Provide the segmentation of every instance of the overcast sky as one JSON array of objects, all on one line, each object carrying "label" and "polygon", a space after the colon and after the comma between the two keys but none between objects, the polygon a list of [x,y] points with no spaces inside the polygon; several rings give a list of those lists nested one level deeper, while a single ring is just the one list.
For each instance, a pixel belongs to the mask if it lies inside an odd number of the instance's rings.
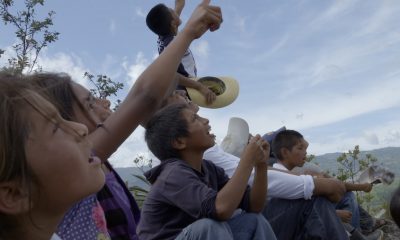
[{"label": "overcast sky", "polygon": [[[251,132],[263,134],[283,126],[300,131],[310,143],[309,154],[318,154],[346,151],[360,145],[361,150],[367,150],[400,145],[400,1],[388,0],[309,1],[305,0],[271,1],[254,0],[250,1],[220,0],[211,2],[222,7],[224,22],[219,31],[207,34],[202,38],[193,42],[191,47],[197,63],[198,75],[231,76],[238,80],[240,87],[239,97],[231,106],[215,110],[201,109],[200,114],[208,118],[219,143],[225,135],[230,117],[242,117],[249,123]],[[83,77],[85,70],[97,74],[106,74],[114,80],[125,83],[125,89],[118,94],[121,100],[140,74],[157,56],[157,37],[145,26],[145,17],[150,8],[160,2],[151,0],[122,0],[118,1],[90,0],[82,1],[70,0],[66,1],[48,1],[37,11],[38,17],[50,10],[56,11],[53,29],[61,33],[59,40],[43,51],[38,63],[47,71],[60,71],[69,73],[76,81],[90,87]],[[131,166],[133,158],[138,154],[148,152],[143,140],[143,129],[139,128],[126,142],[111,159],[116,166]],[[4,65],[7,57],[12,53],[10,46],[17,41],[11,26],[0,24],[0,48],[8,50],[0,60],[0,64]],[[188,0],[182,14],[183,25],[199,1]],[[174,0],[162,1],[173,8]]]}]

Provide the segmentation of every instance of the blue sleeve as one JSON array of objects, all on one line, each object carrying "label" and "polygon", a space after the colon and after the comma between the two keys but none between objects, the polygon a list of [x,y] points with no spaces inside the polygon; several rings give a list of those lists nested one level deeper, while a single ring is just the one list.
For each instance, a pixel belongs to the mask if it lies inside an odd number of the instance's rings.
[{"label": "blue sleeve", "polygon": [[216,219],[216,215],[215,202],[217,194],[217,191],[209,187],[199,179],[199,178],[191,169],[179,168],[171,172],[166,178],[162,187],[163,196],[173,205],[195,218],[209,218]]}]

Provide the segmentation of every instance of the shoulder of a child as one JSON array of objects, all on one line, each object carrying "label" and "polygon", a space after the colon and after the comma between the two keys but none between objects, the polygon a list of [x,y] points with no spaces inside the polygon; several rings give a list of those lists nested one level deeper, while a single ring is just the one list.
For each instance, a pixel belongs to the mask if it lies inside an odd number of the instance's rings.
[{"label": "shoulder of a child", "polygon": [[165,165],[161,173],[160,174],[159,178],[165,181],[169,181],[179,179],[190,177],[195,175],[194,171],[188,164],[181,160],[177,160],[169,163]]}]

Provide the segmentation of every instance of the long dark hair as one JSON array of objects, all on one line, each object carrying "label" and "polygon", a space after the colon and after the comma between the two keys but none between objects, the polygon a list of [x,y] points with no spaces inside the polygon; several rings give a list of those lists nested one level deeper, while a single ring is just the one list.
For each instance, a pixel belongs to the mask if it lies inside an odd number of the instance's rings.
[{"label": "long dark hair", "polygon": [[97,123],[94,121],[92,117],[88,114],[87,110],[79,100],[73,90],[71,85],[73,83],[70,76],[64,73],[38,73],[29,76],[29,80],[32,85],[38,93],[42,95],[54,105],[60,113],[63,118],[70,121],[76,121],[73,107],[75,103],[82,111],[87,119],[96,126]]}]

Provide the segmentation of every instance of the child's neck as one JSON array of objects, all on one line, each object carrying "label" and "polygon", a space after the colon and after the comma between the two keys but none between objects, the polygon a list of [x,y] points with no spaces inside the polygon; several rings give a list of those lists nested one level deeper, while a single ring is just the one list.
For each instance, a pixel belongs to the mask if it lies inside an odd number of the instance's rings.
[{"label": "child's neck", "polygon": [[295,167],[293,166],[292,166],[285,161],[279,160],[278,162],[284,166],[290,171]]},{"label": "child's neck", "polygon": [[183,160],[189,164],[192,168],[200,172],[201,172],[201,166],[203,159],[203,155],[204,151],[199,152],[195,151],[191,151],[185,150],[186,151],[182,151],[181,154],[182,160]]},{"label": "child's neck", "polygon": [[63,214],[59,214],[55,215],[46,213],[42,214],[39,214],[32,212],[21,218],[20,227],[15,234],[16,238],[14,239],[29,239],[33,240],[50,239],[52,235],[56,232],[58,224],[60,223],[63,217]]}]

